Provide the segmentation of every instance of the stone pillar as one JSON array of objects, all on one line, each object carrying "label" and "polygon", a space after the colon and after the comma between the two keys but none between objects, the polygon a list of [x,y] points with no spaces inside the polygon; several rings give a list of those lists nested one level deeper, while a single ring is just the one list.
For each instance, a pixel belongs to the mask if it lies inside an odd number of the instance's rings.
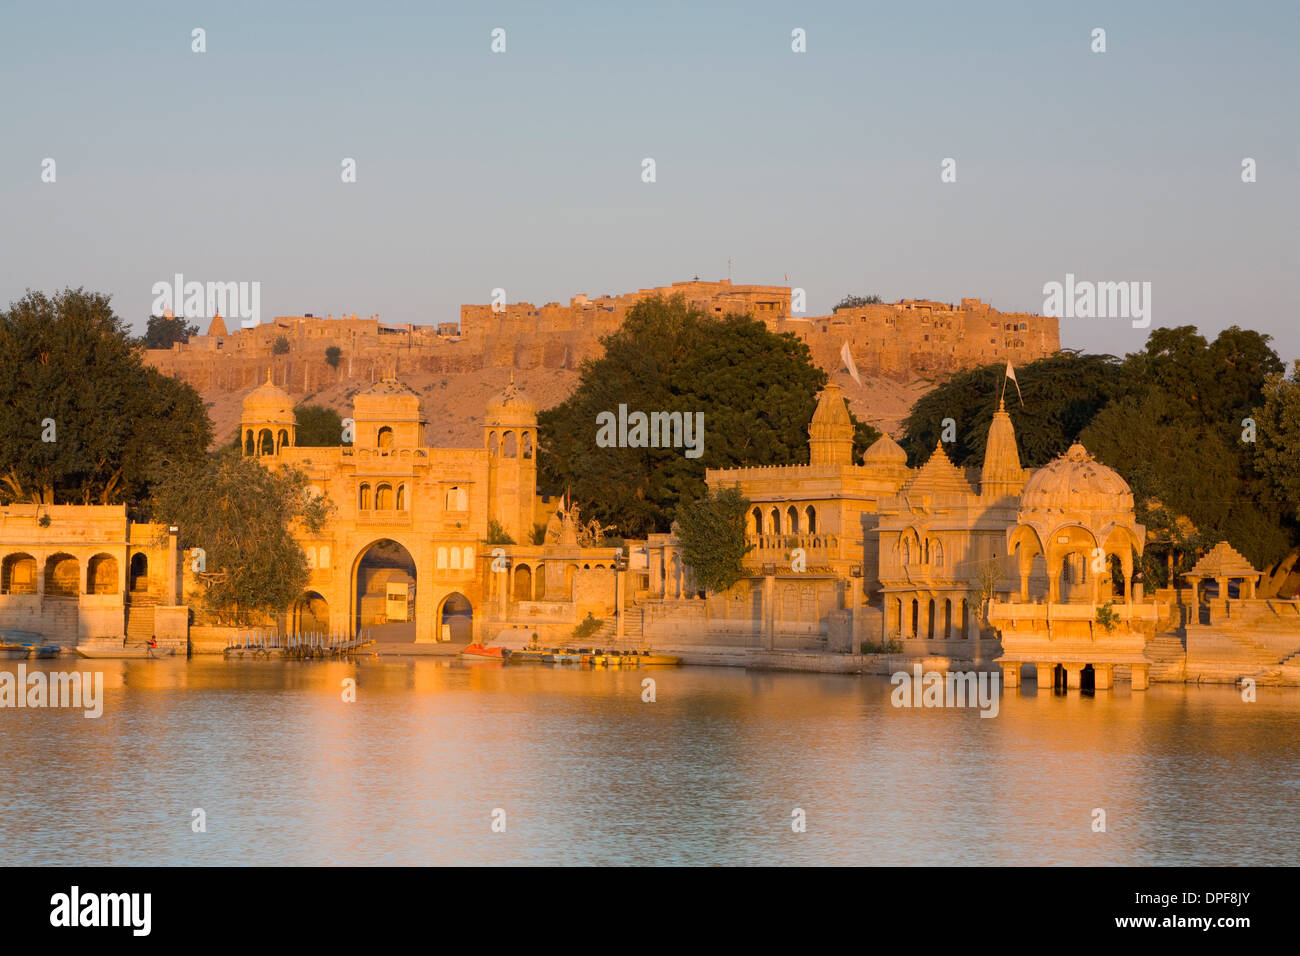
[{"label": "stone pillar", "polygon": [[1067,689],[1076,690],[1081,688],[1081,676],[1083,665],[1076,663],[1063,664],[1066,672],[1066,685]]},{"label": "stone pillar", "polygon": [[89,556],[78,558],[79,572],[78,594],[83,595],[87,593]]},{"label": "stone pillar", "polygon": [[1052,690],[1054,687],[1055,675],[1055,664],[1050,662],[1037,662],[1037,685],[1040,690]]},{"label": "stone pillar", "polygon": [[775,620],[775,602],[776,598],[775,583],[775,565],[764,565],[764,597],[763,601],[764,617],[764,648],[768,650],[774,650]]},{"label": "stone pillar", "polygon": [[1018,662],[1012,663],[1003,662],[1001,666],[1003,673],[1003,686],[1006,688],[1018,687],[1020,683],[1020,673],[1022,665]]},{"label": "stone pillar", "polygon": [[615,597],[616,631],[616,641],[622,642],[624,635],[624,597],[626,585],[625,580],[628,572],[616,569],[615,574],[616,591]]},{"label": "stone pillar", "polygon": [[177,592],[177,568],[178,528],[174,525],[169,527],[168,548],[168,562],[165,583],[167,606],[175,606],[179,604]]},{"label": "stone pillar", "polygon": [[1098,690],[1112,689],[1113,685],[1113,665],[1105,664],[1097,664],[1093,663],[1094,675],[1094,688]]},{"label": "stone pillar", "polygon": [[1029,570],[1022,568],[1020,576],[1020,603],[1028,603],[1029,597],[1029,582],[1030,574]]},{"label": "stone pillar", "polygon": [[508,593],[510,589],[510,583],[512,567],[512,562],[507,558],[504,569],[496,574],[498,590],[499,620],[505,621],[508,615]]},{"label": "stone pillar", "polygon": [[1149,664],[1145,663],[1134,663],[1132,667],[1131,690],[1145,690],[1149,688]]}]

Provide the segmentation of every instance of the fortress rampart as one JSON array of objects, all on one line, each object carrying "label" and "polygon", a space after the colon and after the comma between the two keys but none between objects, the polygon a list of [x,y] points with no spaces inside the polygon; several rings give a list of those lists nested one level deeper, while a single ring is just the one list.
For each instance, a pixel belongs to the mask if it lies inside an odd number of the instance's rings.
[{"label": "fortress rampart", "polygon": [[[857,367],[862,374],[906,381],[1004,360],[1019,364],[1050,355],[1060,349],[1057,319],[1022,313],[1002,313],[977,299],[964,298],[959,305],[917,299],[841,309],[829,315],[808,318],[791,314],[791,288],[693,280],[616,296],[574,296],[568,304],[462,305],[459,323],[389,324],[372,317],[279,316],[250,330],[214,317],[207,332],[169,350],[147,351],[146,360],[163,372],[187,380],[200,390],[242,391],[257,385],[273,363],[277,381],[293,392],[309,393],[341,380],[376,380],[383,372],[468,372],[488,367],[577,369],[583,360],[601,355],[600,339],[620,327],[629,309],[650,294],[681,295],[708,314],[746,313],[765,322],[773,331],[794,333],[808,344],[816,362],[831,374],[842,366],[841,349],[847,341]],[[332,345],[341,351],[337,368],[328,364],[326,352]],[[283,337],[289,349],[276,356],[275,343]]]}]

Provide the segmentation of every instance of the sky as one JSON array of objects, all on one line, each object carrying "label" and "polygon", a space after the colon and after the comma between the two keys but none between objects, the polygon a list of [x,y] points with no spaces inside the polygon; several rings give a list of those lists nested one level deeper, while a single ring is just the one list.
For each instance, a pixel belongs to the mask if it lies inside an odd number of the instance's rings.
[{"label": "sky", "polygon": [[[1300,4],[1288,2],[621,3],[166,2],[108,4],[0,1],[0,308],[31,290],[82,287],[111,294],[116,312],[142,330],[159,281],[260,282],[262,314],[375,314],[390,323],[456,321],[461,303],[487,303],[499,287],[509,301],[566,302],[575,294],[617,294],[695,277],[803,287],[809,315],[824,314],[846,293],[952,301],[975,296],[1005,311],[1043,312],[1046,282],[1151,282],[1151,327],[1193,324],[1209,335],[1234,324],[1269,333],[1284,360],[1300,358],[1297,266]],[[1142,347],[1148,333],[1124,317],[1061,318],[1062,346],[1122,355]],[[955,159],[956,182],[940,181],[943,160]],[[341,181],[344,158],[356,160],[356,182]],[[206,53],[192,52],[194,28],[205,30]],[[1105,29],[1106,52],[1092,52],[1094,28]],[[1256,182],[1242,182],[1243,159],[1255,160]],[[505,30],[505,53],[492,52],[493,29]],[[793,30],[805,30],[806,52],[793,52]],[[55,182],[42,182],[44,159],[55,160]],[[645,158],[655,161],[655,182],[642,181]]]}]

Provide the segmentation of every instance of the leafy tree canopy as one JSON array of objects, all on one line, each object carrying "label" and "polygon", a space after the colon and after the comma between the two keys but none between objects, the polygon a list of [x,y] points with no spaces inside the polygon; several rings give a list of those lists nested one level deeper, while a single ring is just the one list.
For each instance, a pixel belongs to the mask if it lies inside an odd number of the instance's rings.
[{"label": "leafy tree canopy", "polygon": [[[761,322],[745,316],[711,317],[687,304],[683,296],[646,298],[632,307],[619,330],[604,338],[604,356],[583,363],[579,387],[564,403],[540,414],[540,485],[551,494],[569,491],[580,501],[591,502],[591,511],[602,524],[613,524],[625,537],[667,531],[681,502],[705,497],[705,468],[806,463],[809,459],[806,430],[828,376],[813,363],[808,347],[792,334],[774,334]],[[604,448],[596,446],[597,416],[604,411],[617,415],[620,403],[629,411],[704,413],[704,450],[699,458],[687,458],[682,448]],[[860,455],[879,432],[856,420],[855,455]]]},{"label": "leafy tree canopy", "polygon": [[254,624],[291,606],[300,597],[310,578],[305,555],[290,531],[295,522],[312,532],[320,530],[333,508],[328,499],[313,493],[303,472],[287,468],[267,469],[254,458],[245,458],[229,447],[207,457],[196,465],[172,471],[157,488],[151,505],[156,518],[179,526],[180,543],[190,555],[190,549],[202,549],[205,569],[196,575],[204,587],[203,606],[223,624],[241,626]]},{"label": "leafy tree canopy", "polygon": [[324,406],[303,404],[294,408],[296,426],[295,437],[295,444],[299,446],[316,447],[337,447],[342,445],[342,418],[336,410]]},{"label": "leafy tree canopy", "polygon": [[190,336],[198,334],[199,329],[197,324],[189,323],[180,317],[150,316],[142,342],[145,348],[151,350],[170,350],[175,343],[187,343]]},{"label": "leafy tree canopy", "polygon": [[881,304],[882,300],[879,295],[873,294],[865,296],[850,294],[844,297],[833,307],[832,312],[844,308],[856,308],[867,305],[876,304]]},{"label": "leafy tree canopy", "polygon": [[693,569],[697,585],[714,592],[724,591],[738,581],[743,573],[743,557],[753,546],[746,543],[745,518],[749,502],[736,487],[712,492],[679,508],[673,531],[682,545],[684,561]]},{"label": "leafy tree canopy", "polygon": [[146,367],[123,321],[111,311],[108,295],[69,289],[52,295],[32,291],[0,314],[0,435],[0,500],[90,504],[134,503],[146,497],[152,484],[167,471],[201,460],[211,439],[211,425],[200,396],[191,386]]}]

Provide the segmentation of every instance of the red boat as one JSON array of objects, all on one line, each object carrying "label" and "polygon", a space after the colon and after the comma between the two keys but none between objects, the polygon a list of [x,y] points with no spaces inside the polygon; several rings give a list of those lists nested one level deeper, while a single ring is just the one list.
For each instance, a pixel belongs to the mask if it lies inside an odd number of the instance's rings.
[{"label": "red boat", "polygon": [[461,650],[460,657],[469,659],[505,661],[509,656],[509,650],[499,647],[490,647],[477,643],[471,643]]}]

